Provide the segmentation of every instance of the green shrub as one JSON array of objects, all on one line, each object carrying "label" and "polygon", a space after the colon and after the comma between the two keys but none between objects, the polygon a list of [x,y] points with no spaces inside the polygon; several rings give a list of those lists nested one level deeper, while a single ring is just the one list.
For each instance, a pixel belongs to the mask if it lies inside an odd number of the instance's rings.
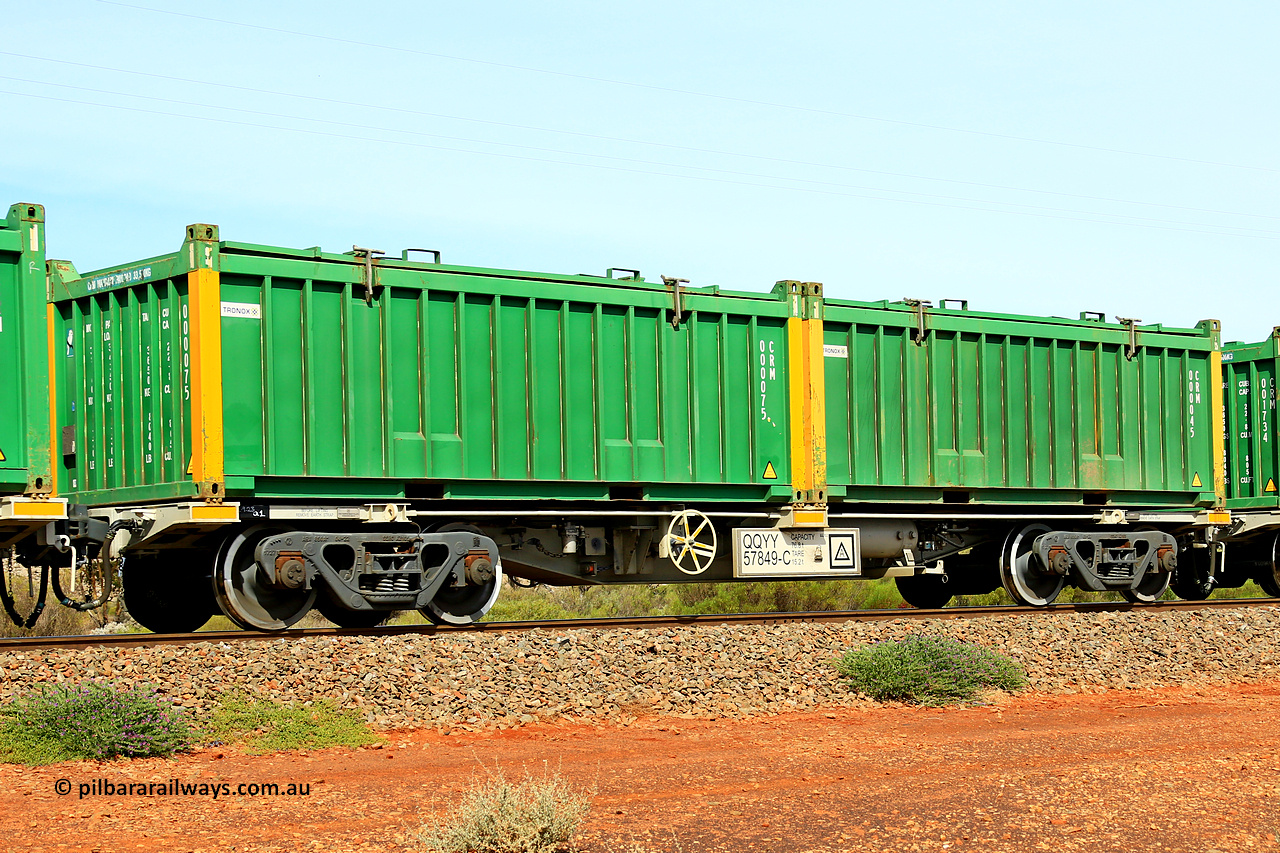
[{"label": "green shrub", "polygon": [[1209,597],[1212,599],[1229,599],[1263,597],[1269,596],[1255,581],[1249,580],[1241,588],[1215,588]]},{"label": "green shrub", "polygon": [[568,612],[549,595],[523,591],[513,594],[512,588],[508,588],[481,621],[489,622],[532,621],[575,618],[577,614]]},{"label": "green shrub", "polygon": [[83,682],[77,686],[46,687],[37,695],[15,701],[0,713],[0,755],[7,761],[28,764],[42,764],[74,759],[106,759],[124,757],[167,756],[187,748],[191,739],[191,728],[185,713],[147,687],[123,687],[100,682]]},{"label": "green shrub", "polygon": [[589,796],[574,789],[556,774],[539,779],[528,777],[514,785],[498,773],[470,791],[454,811],[431,825],[423,826],[418,838],[429,853],[550,853],[563,847],[577,830],[589,809]]},{"label": "green shrub", "polygon": [[982,689],[996,688],[1012,691],[1026,687],[1025,673],[1013,661],[982,647],[948,638],[914,635],[897,642],[886,641],[848,651],[833,664],[838,672],[848,680],[853,688],[879,701],[899,701],[929,705],[939,705],[973,700]]},{"label": "green shrub", "polygon": [[235,694],[223,698],[202,730],[202,738],[211,742],[241,742],[252,752],[268,752],[290,749],[316,749],[337,746],[361,746],[375,743],[380,740],[368,727],[362,718],[353,712],[338,708],[329,701],[322,701],[309,706],[283,704],[267,700],[254,700],[242,694]]}]

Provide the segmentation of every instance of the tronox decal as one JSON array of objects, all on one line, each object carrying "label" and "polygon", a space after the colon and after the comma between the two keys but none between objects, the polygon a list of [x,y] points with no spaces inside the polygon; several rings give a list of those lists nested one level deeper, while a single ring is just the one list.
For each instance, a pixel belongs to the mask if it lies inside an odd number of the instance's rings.
[{"label": "tronox decal", "polygon": [[261,319],[261,306],[256,303],[224,302],[221,302],[221,316],[225,317],[251,319]]}]

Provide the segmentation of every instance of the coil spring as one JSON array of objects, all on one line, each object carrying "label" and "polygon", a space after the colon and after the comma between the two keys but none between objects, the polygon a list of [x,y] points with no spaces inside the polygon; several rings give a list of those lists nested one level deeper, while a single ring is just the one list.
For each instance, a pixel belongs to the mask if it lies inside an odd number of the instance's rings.
[{"label": "coil spring", "polygon": [[393,576],[386,576],[379,580],[374,591],[378,593],[407,592],[411,590],[410,576],[406,575],[395,575]]}]

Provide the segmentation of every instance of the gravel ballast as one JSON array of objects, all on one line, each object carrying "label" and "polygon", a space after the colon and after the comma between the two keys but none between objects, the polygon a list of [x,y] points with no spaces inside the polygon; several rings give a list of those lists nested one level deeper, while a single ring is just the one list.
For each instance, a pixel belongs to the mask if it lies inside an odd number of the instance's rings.
[{"label": "gravel ballast", "polygon": [[0,700],[7,701],[49,684],[95,679],[125,684],[145,683],[197,714],[208,711],[222,695],[237,692],[294,704],[326,699],[356,710],[377,726],[482,729],[572,717],[626,723],[645,713],[708,718],[869,704],[840,681],[829,662],[851,647],[920,633],[953,637],[1002,652],[1026,668],[1030,690],[1055,693],[1280,679],[1280,608],[1248,608],[1167,613],[1134,612],[993,617],[967,620],[859,622],[757,626],[702,626],[656,629],[606,629],[353,638],[271,638],[250,642],[0,653]]}]

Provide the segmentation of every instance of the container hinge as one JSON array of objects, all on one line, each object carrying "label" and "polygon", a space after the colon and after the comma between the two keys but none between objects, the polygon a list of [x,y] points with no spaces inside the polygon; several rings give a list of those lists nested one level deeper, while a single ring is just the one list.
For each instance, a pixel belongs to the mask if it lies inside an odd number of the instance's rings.
[{"label": "container hinge", "polygon": [[1137,324],[1143,322],[1139,319],[1116,317],[1117,321],[1125,326],[1128,332],[1129,338],[1126,351],[1126,358],[1132,360],[1136,355],[1138,351],[1137,336]]},{"label": "container hinge", "polygon": [[908,298],[904,298],[903,302],[914,309],[916,317],[916,326],[912,333],[913,342],[923,346],[927,332],[926,321],[927,310],[933,306],[930,301]]},{"label": "container hinge", "polygon": [[353,246],[352,252],[355,257],[364,261],[364,277],[360,283],[364,289],[364,299],[367,304],[371,304],[378,285],[376,275],[376,262],[386,254],[381,250],[377,250]]},{"label": "container hinge", "polygon": [[663,284],[672,287],[672,300],[673,304],[671,322],[673,329],[678,329],[680,324],[685,318],[686,313],[683,307],[681,284],[689,284],[689,279],[674,278],[662,275]]}]

